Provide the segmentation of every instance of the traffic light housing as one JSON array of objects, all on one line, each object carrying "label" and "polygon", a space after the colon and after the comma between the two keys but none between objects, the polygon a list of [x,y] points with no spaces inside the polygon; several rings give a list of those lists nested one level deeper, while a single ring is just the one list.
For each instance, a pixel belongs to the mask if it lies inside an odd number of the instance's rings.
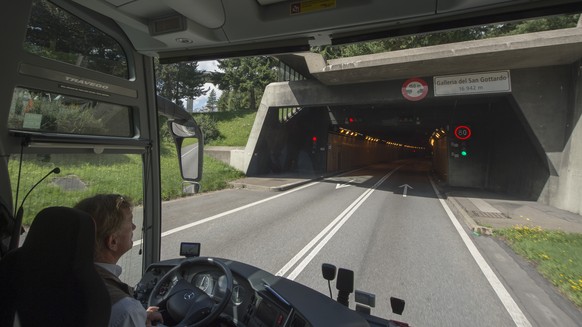
[{"label": "traffic light housing", "polygon": [[469,153],[468,150],[467,146],[467,142],[465,141],[460,143],[460,152],[461,157],[467,157]]},{"label": "traffic light housing", "polygon": [[317,149],[317,136],[312,136],[311,141],[311,142],[312,148],[311,146],[312,153],[315,153]]},{"label": "traffic light housing", "polygon": [[364,121],[362,117],[354,116],[348,116],[350,117],[346,117],[344,121],[346,125],[357,123],[362,123]]}]

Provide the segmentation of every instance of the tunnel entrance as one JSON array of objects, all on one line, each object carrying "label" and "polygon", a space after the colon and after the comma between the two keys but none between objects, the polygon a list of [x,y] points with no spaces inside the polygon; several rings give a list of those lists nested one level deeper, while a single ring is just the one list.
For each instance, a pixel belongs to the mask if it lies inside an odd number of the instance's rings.
[{"label": "tunnel entrance", "polygon": [[[518,195],[526,199],[537,199],[547,181],[550,173],[543,149],[535,137],[516,102],[511,95],[429,98],[421,102],[398,101],[386,104],[373,104],[321,106],[312,107],[306,106],[295,108],[290,119],[282,119],[282,111],[288,112],[290,108],[269,108],[256,154],[259,164],[255,175],[290,173],[315,174],[338,172],[377,162],[414,157],[431,157],[434,171],[451,186],[476,188]],[[468,139],[462,140],[454,136],[454,129],[459,126],[467,126],[472,132]],[[442,137],[430,142],[436,131],[441,131]],[[348,136],[341,130],[346,130],[357,134]],[[466,155],[459,154],[462,149]]]},{"label": "tunnel entrance", "polygon": [[[549,177],[550,172],[545,153],[522,113],[521,109],[511,95],[482,97],[469,97],[433,98],[421,103],[406,103],[398,104],[339,107],[333,109],[339,126],[391,142],[425,148],[424,155],[432,157],[433,170],[451,186],[477,188],[516,195],[525,199],[538,199]],[[395,158],[411,157],[418,156],[419,152],[401,151]],[[470,135],[466,138],[453,132],[460,127],[469,129]],[[431,139],[437,133],[442,136],[431,144]]]}]

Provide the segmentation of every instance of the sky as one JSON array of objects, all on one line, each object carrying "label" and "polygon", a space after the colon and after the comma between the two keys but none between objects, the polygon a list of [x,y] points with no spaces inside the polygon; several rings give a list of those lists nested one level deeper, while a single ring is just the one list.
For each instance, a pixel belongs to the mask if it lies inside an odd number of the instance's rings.
[{"label": "sky", "polygon": [[[213,88],[215,90],[217,99],[221,97],[222,91],[217,88],[214,84],[210,83],[205,83],[203,87],[204,89],[208,88],[208,92],[204,95],[194,99],[193,107],[195,111],[199,108],[203,108],[206,105],[208,96]],[[202,61],[198,62],[198,69],[202,71],[218,71],[217,61],[213,60],[214,61]]]}]

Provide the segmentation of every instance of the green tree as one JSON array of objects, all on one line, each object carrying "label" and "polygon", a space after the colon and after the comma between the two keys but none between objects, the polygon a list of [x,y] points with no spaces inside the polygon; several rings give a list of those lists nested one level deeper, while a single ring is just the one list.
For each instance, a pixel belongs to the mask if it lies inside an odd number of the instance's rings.
[{"label": "green tree", "polygon": [[129,78],[126,54],[114,39],[85,22],[47,1],[33,1],[28,25],[26,39],[23,46],[27,51],[43,57],[49,58],[124,78]]},{"label": "green tree", "polygon": [[205,94],[208,90],[203,88],[206,79],[203,72],[198,69],[198,62],[182,62],[171,64],[163,64],[156,63],[156,83],[158,94],[170,100],[179,105],[184,106],[182,99],[198,97]]},{"label": "green tree", "polygon": [[209,94],[206,105],[206,109],[207,111],[212,112],[216,111],[217,107],[218,101],[216,94],[216,92],[213,88]]},{"label": "green tree", "polygon": [[518,22],[503,24],[493,25],[491,29],[487,34],[488,37],[492,37],[508,35],[515,35],[542,31],[576,27],[580,14],[576,14],[574,15],[563,15],[537,19],[527,20]]},{"label": "green tree", "polygon": [[228,102],[228,99],[230,95],[230,91],[226,90],[223,90],[223,92],[220,98],[218,99],[217,104],[217,110],[220,112],[230,111],[231,107],[230,109]]},{"label": "green tree", "polygon": [[274,58],[263,56],[258,57],[250,57],[219,60],[218,63],[219,71],[212,73],[212,81],[221,89],[228,92],[226,101],[231,108],[257,110],[257,102],[262,96],[264,89],[268,84],[277,80],[276,65],[278,64]]},{"label": "green tree", "polygon": [[437,32],[429,34],[414,35],[376,40],[366,42],[356,43],[338,46],[327,46],[313,49],[313,51],[321,53],[327,59],[332,59],[344,57],[350,57],[384,52],[423,47],[448,43],[457,42],[480,39],[484,37],[488,27],[482,26],[443,32]]},{"label": "green tree", "polygon": [[217,122],[213,117],[213,115],[208,113],[199,113],[192,115],[199,126],[204,136],[204,143],[206,144],[221,137],[218,127]]},{"label": "green tree", "polygon": [[222,94],[217,103],[218,111],[222,112],[231,111],[236,111],[244,109],[250,107],[248,101],[248,97],[243,93],[235,91],[225,90]]},{"label": "green tree", "polygon": [[442,32],[437,32],[426,34],[405,36],[352,44],[337,46],[333,46],[317,47],[312,50],[321,54],[327,59],[331,59],[369,54],[436,45],[504,36],[575,27],[580,15],[565,15],[527,20],[511,23],[495,24],[465,28]]}]

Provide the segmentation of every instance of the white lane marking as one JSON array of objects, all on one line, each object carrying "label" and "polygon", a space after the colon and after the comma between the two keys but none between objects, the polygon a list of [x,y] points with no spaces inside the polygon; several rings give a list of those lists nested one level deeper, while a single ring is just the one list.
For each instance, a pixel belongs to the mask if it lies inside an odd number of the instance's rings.
[{"label": "white lane marking", "polygon": [[191,149],[182,155],[182,157],[185,157],[190,153],[198,149],[198,145],[195,146]]},{"label": "white lane marking", "polygon": [[384,176],[375,184],[361,195],[327,226],[298,253],[274,275],[279,276],[283,276],[290,269],[311,249],[311,251],[286,278],[293,280],[297,277],[326,244],[353,214],[374,191],[381,184],[400,167],[398,167],[393,170]]},{"label": "white lane marking", "polygon": [[435,184],[430,176],[428,176],[434,191],[447,214],[461,238],[488,281],[512,318],[517,327],[531,327],[532,325],[516,303],[512,297],[487,263],[474,244],[438,191]]},{"label": "white lane marking", "polygon": [[407,192],[408,188],[413,189],[413,187],[411,187],[411,186],[407,184],[404,184],[398,187],[404,187],[403,193],[403,197],[407,197]]},{"label": "white lane marking", "polygon": [[[314,182],[290,190],[274,196],[251,203],[231,210],[220,213],[210,217],[206,218],[184,225],[171,229],[162,233],[160,237],[164,237],[199,225],[215,220],[236,212],[247,209],[249,208],[275,199],[289,194],[306,188],[321,183],[319,182]],[[142,239],[133,242],[134,247],[142,244]]]},{"label": "white lane marking", "polygon": [[343,184],[339,184],[339,182],[336,186],[336,190],[340,188],[343,188],[351,186],[351,184],[354,180],[353,179],[348,182]]},{"label": "white lane marking", "polygon": [[278,276],[282,276],[298,262],[318,241],[325,236],[328,232],[337,222],[341,220],[346,213],[352,208],[352,206],[360,200],[370,190],[368,190],[361,195],[337,217],[327,226],[313,239],[300,251],[286,264],[274,275]]},{"label": "white lane marking", "polygon": [[501,213],[501,212],[482,199],[476,198],[468,198],[480,211],[490,213]]},{"label": "white lane marking", "polygon": [[[185,225],[172,229],[162,233],[161,236],[162,237],[173,234],[186,229],[197,226],[204,223],[209,222],[227,215],[233,213],[255,206],[269,201],[306,188],[318,184],[322,182],[314,182],[309,184],[295,188],[280,194],[249,204],[210,217]],[[340,175],[340,176],[344,176],[364,169],[365,168],[358,168]],[[142,244],[143,240],[144,239],[140,239],[133,242],[134,247]]]}]

